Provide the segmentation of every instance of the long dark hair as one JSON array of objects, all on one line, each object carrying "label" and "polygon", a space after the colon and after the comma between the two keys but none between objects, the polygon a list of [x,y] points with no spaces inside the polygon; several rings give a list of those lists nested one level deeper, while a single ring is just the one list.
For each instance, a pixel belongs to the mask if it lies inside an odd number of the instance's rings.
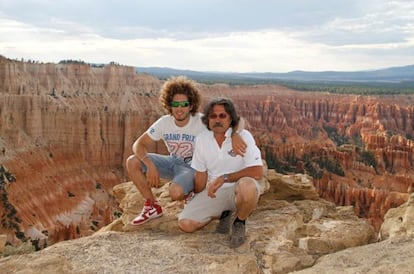
[{"label": "long dark hair", "polygon": [[231,118],[231,123],[230,125],[233,129],[237,125],[240,119],[240,118],[237,114],[234,104],[231,99],[222,97],[218,97],[220,98],[215,98],[213,99],[205,106],[204,110],[204,114],[202,117],[202,121],[206,126],[209,130],[211,130],[209,127],[209,116],[212,112],[215,105],[220,105],[224,106],[226,112]]}]

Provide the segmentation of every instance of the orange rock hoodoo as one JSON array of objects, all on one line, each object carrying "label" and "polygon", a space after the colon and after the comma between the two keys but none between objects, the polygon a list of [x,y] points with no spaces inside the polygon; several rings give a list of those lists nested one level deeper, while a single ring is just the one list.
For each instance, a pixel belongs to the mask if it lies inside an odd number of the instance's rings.
[{"label": "orange rock hoodoo", "polygon": [[[5,182],[3,192],[7,194],[0,205],[0,212],[3,217],[0,232],[9,234],[12,243],[16,224],[27,237],[40,237],[47,235],[48,244],[87,235],[117,217],[117,208],[111,196],[113,186],[128,179],[123,167],[126,158],[131,152],[132,142],[154,121],[163,113],[158,104],[157,94],[162,82],[148,75],[137,73],[134,68],[116,65],[95,67],[84,64],[41,64],[15,61],[0,57],[0,164],[17,178],[15,182]],[[266,159],[275,159],[291,167],[294,172],[305,172],[305,157],[330,159],[339,163],[344,172],[343,176],[326,171],[314,183],[320,195],[341,205],[354,205],[357,213],[366,218],[378,229],[387,210],[406,201],[414,183],[413,162],[414,98],[407,95],[395,96],[364,96],[301,92],[274,85],[230,86],[221,84],[209,85],[198,84],[204,99],[220,95],[228,96],[234,99],[240,113],[248,122],[247,127],[252,131]],[[361,158],[361,150],[368,150],[375,158],[375,166],[369,164]],[[333,139],[333,133],[352,142],[341,146]],[[14,208],[17,219],[6,218],[4,213],[10,213],[10,208]],[[152,150],[166,152],[162,144],[158,144]]]}]

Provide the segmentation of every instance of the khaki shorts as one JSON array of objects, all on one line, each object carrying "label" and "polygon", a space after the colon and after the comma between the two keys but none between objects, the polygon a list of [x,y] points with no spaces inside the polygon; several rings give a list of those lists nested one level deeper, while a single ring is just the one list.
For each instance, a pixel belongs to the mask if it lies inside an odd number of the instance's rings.
[{"label": "khaki shorts", "polygon": [[[228,210],[235,212],[237,210],[235,202],[235,191],[238,184],[239,183],[235,183],[228,187],[222,187],[217,190],[215,199],[210,197],[209,198],[207,189],[205,189],[201,192],[196,194],[193,198],[185,207],[178,217],[179,220],[184,219],[189,219],[203,223],[208,222],[215,218],[219,218],[222,212]],[[258,196],[260,196],[260,189],[259,185],[256,180],[254,180],[256,185]]]}]

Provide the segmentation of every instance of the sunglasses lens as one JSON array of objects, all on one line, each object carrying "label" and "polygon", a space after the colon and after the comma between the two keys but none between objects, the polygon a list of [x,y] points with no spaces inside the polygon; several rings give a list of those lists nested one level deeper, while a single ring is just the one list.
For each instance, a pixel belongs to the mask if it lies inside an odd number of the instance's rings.
[{"label": "sunglasses lens", "polygon": [[216,113],[213,113],[209,115],[209,118],[212,119],[216,119],[217,117],[221,119],[225,119],[227,116],[227,114],[225,113],[221,113],[217,115]]},{"label": "sunglasses lens", "polygon": [[187,107],[191,104],[187,101],[180,102],[178,101],[172,101],[170,105],[172,106],[170,107],[179,107],[179,106],[183,107]]}]

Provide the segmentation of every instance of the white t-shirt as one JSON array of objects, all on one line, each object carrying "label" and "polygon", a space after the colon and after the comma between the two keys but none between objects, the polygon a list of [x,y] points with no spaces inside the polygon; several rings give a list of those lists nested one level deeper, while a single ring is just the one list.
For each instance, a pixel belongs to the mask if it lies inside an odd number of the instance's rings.
[{"label": "white t-shirt", "polygon": [[194,116],[190,114],[190,119],[188,123],[184,127],[180,127],[175,124],[174,116],[170,115],[165,115],[161,117],[149,127],[146,133],[155,141],[163,140],[171,156],[176,156],[180,158],[186,159],[190,159],[193,155],[195,144],[196,137],[202,132],[207,130],[206,126],[201,121],[202,114],[197,112]]},{"label": "white t-shirt", "polygon": [[[226,137],[220,149],[215,139],[212,131],[208,130],[201,133],[197,138],[196,145],[191,166],[196,170],[200,172],[204,172],[207,171],[208,175],[208,182],[215,180],[218,177],[228,173],[236,172],[247,167],[256,166],[262,166],[263,164],[261,157],[261,153],[259,149],[256,145],[253,137],[250,132],[246,130],[242,130],[239,134],[247,145],[246,153],[243,157],[239,155],[235,155],[232,149],[231,133],[233,129],[229,128],[225,133]],[[232,185],[231,183],[226,183],[222,185],[224,187]]]}]

